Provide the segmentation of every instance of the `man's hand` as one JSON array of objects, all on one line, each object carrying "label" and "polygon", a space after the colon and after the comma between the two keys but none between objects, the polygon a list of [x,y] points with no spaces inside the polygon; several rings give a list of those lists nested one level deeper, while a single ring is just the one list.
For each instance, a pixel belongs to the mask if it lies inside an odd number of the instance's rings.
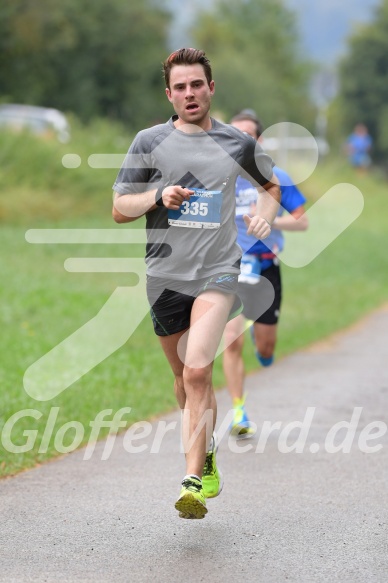
[{"label": "man's hand", "polygon": [[271,232],[271,227],[268,221],[261,217],[256,215],[252,217],[248,215],[244,215],[243,218],[245,223],[247,227],[247,234],[255,236],[258,239],[264,239],[268,237]]},{"label": "man's hand", "polygon": [[194,193],[194,191],[184,187],[177,185],[173,186],[168,186],[162,190],[163,207],[164,206],[169,209],[174,210],[178,210],[180,207],[183,201],[190,199],[190,195]]},{"label": "man's hand", "polygon": [[258,239],[264,239],[268,237],[271,232],[271,226],[273,221],[277,215],[281,198],[281,194],[279,182],[275,174],[273,174],[271,181],[261,187],[257,187],[258,197],[256,207],[252,217],[248,215],[244,215],[244,221],[247,226],[247,234],[255,236]]}]

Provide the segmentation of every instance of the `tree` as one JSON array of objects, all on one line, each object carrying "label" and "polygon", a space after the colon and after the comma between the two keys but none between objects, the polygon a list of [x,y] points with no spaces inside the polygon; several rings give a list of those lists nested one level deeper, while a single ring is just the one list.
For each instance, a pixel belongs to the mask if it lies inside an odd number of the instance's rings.
[{"label": "tree", "polygon": [[376,160],[386,157],[388,153],[388,25],[388,0],[383,0],[377,9],[373,21],[360,29],[351,37],[349,44],[349,54],[343,61],[340,68],[340,76],[341,88],[340,93],[344,123],[344,128],[349,132],[357,122],[362,122],[366,124],[375,142],[374,155]]},{"label": "tree", "polygon": [[170,16],[152,0],[82,0],[60,0],[15,0],[0,7],[0,76],[2,80],[0,89],[3,100],[51,106],[77,113],[84,121],[100,114],[122,119],[136,129],[149,123],[169,110],[162,93],[164,87],[160,64],[166,52],[167,32]]},{"label": "tree", "polygon": [[214,107],[220,109],[227,118],[243,108],[254,108],[267,126],[280,121],[291,121],[308,126],[312,124],[312,107],[308,98],[308,85],[309,69],[300,56],[294,14],[285,7],[282,0],[217,0],[211,12],[202,13],[192,31],[197,46],[205,49],[211,59],[216,85]]}]

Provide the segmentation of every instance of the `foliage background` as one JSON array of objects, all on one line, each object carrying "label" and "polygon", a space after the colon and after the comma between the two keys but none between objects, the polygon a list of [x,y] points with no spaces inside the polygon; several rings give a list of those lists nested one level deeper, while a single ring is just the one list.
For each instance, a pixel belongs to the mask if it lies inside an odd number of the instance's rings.
[{"label": "foliage background", "polygon": [[388,144],[388,0],[382,0],[377,8],[372,22],[360,28],[350,39],[349,54],[341,63],[340,70],[341,89],[340,94],[340,111],[342,118],[342,126],[348,128],[361,121],[366,124],[375,141],[373,154],[376,161],[382,163],[387,170]]},{"label": "foliage background", "polygon": [[[2,101],[27,103],[53,107],[75,114],[84,122],[100,116],[122,121],[132,130],[137,130],[170,117],[171,110],[165,95],[160,65],[170,52],[168,34],[172,19],[166,3],[149,0],[110,0],[82,0],[81,7],[79,0],[15,0],[0,6],[0,97]],[[257,107],[269,124],[280,120],[312,122],[305,117],[309,107],[307,91],[308,69],[300,58],[293,13],[286,9],[282,0],[236,0],[215,2],[211,11],[199,11],[191,31],[191,37],[206,51],[212,62],[218,86],[216,106],[227,117],[246,106]]]}]

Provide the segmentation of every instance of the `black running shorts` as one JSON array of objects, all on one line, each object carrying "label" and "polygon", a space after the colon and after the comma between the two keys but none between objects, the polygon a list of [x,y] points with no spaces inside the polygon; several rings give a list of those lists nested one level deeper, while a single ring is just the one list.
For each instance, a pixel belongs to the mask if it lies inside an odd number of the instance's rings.
[{"label": "black running shorts", "polygon": [[195,281],[173,281],[147,275],[147,295],[151,308],[151,315],[156,335],[161,336],[168,336],[189,328],[192,307],[195,300],[202,292],[209,290],[215,290],[227,294],[235,294],[235,300],[230,313],[229,320],[238,315],[242,310],[242,302],[237,294],[238,274],[220,274]]},{"label": "black running shorts", "polygon": [[[280,266],[273,264],[270,267],[262,271],[259,282],[255,284],[239,283],[238,288],[238,293],[243,303],[243,313],[246,318],[264,324],[277,324],[279,318],[282,293]],[[268,306],[268,281],[273,286],[274,294],[274,299],[272,305],[266,309],[261,306]]]}]

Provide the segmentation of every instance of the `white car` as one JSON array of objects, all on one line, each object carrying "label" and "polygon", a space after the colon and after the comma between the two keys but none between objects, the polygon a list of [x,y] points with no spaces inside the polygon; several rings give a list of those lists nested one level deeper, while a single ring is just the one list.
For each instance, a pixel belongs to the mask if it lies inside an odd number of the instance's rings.
[{"label": "white car", "polygon": [[57,109],[34,106],[30,105],[8,104],[2,104],[0,107],[0,128],[8,128],[15,131],[29,130],[36,135],[47,137],[55,136],[60,142],[65,143],[69,141],[70,137],[70,130],[68,122],[64,114]]}]

